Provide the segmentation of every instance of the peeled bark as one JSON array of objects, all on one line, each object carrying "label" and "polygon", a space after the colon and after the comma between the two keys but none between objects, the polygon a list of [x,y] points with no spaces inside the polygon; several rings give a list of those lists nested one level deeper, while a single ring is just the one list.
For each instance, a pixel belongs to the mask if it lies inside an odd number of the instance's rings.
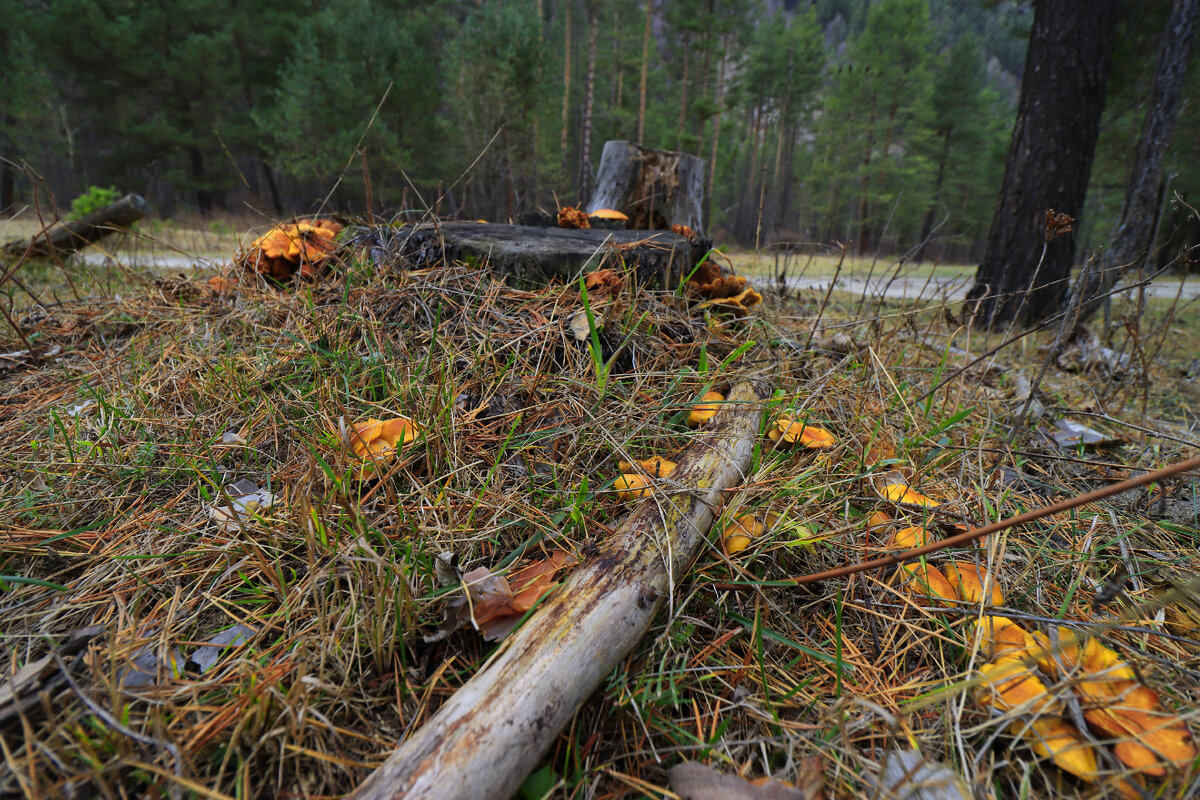
[{"label": "peeled bark", "polygon": [[580,566],[498,650],[485,667],[454,694],[434,716],[388,758],[352,796],[358,800],[508,798],[533,769],[580,706],[646,633],[663,603],[699,551],[724,491],[744,480],[758,432],[761,403],[768,396],[765,387],[744,383],[735,387],[707,436],[687,450],[662,490],[636,508],[598,553]]},{"label": "peeled bark", "polygon": [[29,241],[13,241],[4,246],[4,253],[10,256],[20,256],[28,251],[30,257],[39,258],[73,253],[120,229],[127,228],[134,222],[142,218],[150,210],[147,202],[139,195],[131,194],[80,219],[51,226],[35,235]]}]

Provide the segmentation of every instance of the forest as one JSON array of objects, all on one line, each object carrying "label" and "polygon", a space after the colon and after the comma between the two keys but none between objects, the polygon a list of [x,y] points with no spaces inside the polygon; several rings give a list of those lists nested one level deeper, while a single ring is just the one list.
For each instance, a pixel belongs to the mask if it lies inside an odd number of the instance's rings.
[{"label": "forest", "polygon": [[1196,796],[1200,779],[1200,342],[1197,64],[1200,0],[404,0],[0,0],[0,798],[543,800],[1138,799]]},{"label": "forest", "polygon": [[[844,242],[863,252],[904,252],[922,242],[921,256],[961,262],[980,258],[1011,134],[1032,13],[1030,4],[993,0],[736,0],[435,2],[164,0],[0,0],[8,32],[0,41],[4,96],[0,119],[0,208],[12,212],[34,200],[24,166],[45,182],[60,208],[93,185],[141,193],[161,215],[250,211],[271,218],[314,210],[325,199],[340,210],[378,213],[433,208],[446,217],[506,219],[588,199],[600,148],[611,138],[697,154],[706,166],[705,225],[720,241],[748,246]],[[1103,125],[1080,235],[1080,253],[1104,243],[1116,219],[1145,105],[1156,46],[1170,3],[1130,3],[1120,22]],[[1187,195],[1196,179],[1178,166],[1195,159],[1200,140],[1200,112],[1185,104],[1167,164],[1171,190]],[[1161,229],[1169,239],[1187,219],[1186,210],[1173,209]]]}]

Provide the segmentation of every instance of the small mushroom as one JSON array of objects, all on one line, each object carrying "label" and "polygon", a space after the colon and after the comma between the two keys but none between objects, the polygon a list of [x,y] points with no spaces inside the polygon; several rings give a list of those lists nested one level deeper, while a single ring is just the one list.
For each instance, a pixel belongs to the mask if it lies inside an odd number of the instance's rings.
[{"label": "small mushroom", "polygon": [[696,427],[710,419],[719,411],[720,405],[725,399],[724,395],[715,391],[709,391],[702,396],[701,402],[693,406],[686,423],[691,427]]},{"label": "small mushroom", "polygon": [[590,214],[591,217],[601,219],[622,221],[626,221],[630,218],[622,212],[612,209],[598,209]]},{"label": "small mushroom", "polygon": [[613,487],[617,492],[619,498],[624,501],[629,501],[649,497],[651,493],[649,486],[651,480],[643,474],[629,473],[618,476]]},{"label": "small mushroom", "polygon": [[676,462],[657,456],[653,456],[647,459],[632,462],[618,461],[618,468],[625,473],[636,473],[638,466],[652,477],[667,477],[677,466]]},{"label": "small mushroom", "polygon": [[727,527],[723,535],[723,543],[726,554],[732,555],[747,548],[757,536],[762,535],[764,528],[763,524],[757,520],[753,513],[747,513],[740,516]]}]

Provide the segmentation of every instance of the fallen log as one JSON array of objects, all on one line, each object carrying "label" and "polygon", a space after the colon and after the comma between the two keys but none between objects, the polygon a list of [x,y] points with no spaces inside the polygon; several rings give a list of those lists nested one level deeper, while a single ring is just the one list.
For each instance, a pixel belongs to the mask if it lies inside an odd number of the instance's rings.
[{"label": "fallen log", "polygon": [[6,243],[3,248],[5,255],[17,257],[28,252],[29,257],[42,258],[73,253],[120,229],[125,229],[144,216],[149,210],[148,202],[139,195],[129,194],[114,203],[76,220],[52,224],[27,240],[17,240]]},{"label": "fallen log", "polygon": [[412,734],[351,796],[357,800],[507,798],[518,788],[583,702],[637,644],[703,544],[724,490],[743,481],[751,459],[766,387],[746,381],[735,386],[709,432],[685,452],[661,492],[641,502],[595,556],[588,559],[542,605],[524,625],[505,640],[482,670],[461,687],[425,725]]},{"label": "fallen log", "polygon": [[370,233],[376,240],[369,250],[375,260],[383,260],[392,255],[399,255],[409,267],[417,269],[435,267],[456,261],[478,263],[521,284],[542,286],[552,279],[568,282],[578,277],[582,270],[599,268],[602,261],[609,267],[619,260],[634,270],[643,285],[675,288],[711,248],[711,240],[691,240],[669,231],[600,230],[463,222],[420,225],[383,232],[378,229]]}]

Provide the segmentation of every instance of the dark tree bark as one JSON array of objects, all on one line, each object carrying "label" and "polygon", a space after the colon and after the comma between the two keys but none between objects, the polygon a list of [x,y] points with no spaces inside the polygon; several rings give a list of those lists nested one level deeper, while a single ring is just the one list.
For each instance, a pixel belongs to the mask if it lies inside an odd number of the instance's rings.
[{"label": "dark tree bark", "polygon": [[568,193],[566,184],[567,178],[569,127],[569,118],[571,87],[571,46],[572,42],[571,15],[572,0],[567,0],[563,5],[564,11],[564,51],[563,84],[563,100],[561,116],[560,175],[559,183],[561,192]]},{"label": "dark tree bark", "polygon": [[644,144],[647,86],[649,49],[651,36],[652,10],[652,0],[646,0],[645,5],[646,9],[642,53],[639,95],[639,109],[636,138],[638,144]]},{"label": "dark tree bark", "polygon": [[587,68],[585,80],[585,102],[583,114],[579,181],[581,202],[591,197],[591,183],[593,170],[590,154],[594,104],[595,72],[598,28],[598,14],[595,2],[587,4],[588,20],[588,35]]},{"label": "dark tree bark", "polygon": [[569,284],[584,270],[619,261],[634,272],[642,286],[676,288],[712,246],[711,240],[698,238],[689,240],[671,231],[576,229],[462,222],[445,222],[398,229],[377,240],[377,260],[399,255],[408,269],[424,269],[458,261],[480,265],[521,285],[542,287],[554,279]]},{"label": "dark tree bark", "polygon": [[991,329],[1012,322],[1023,325],[1039,321],[1054,313],[1064,292],[1077,245],[1074,235],[1047,236],[1046,215],[1048,209],[1077,218],[1084,203],[1105,97],[1109,65],[1120,4],[1117,0],[1037,0],[1015,126],[1000,194],[987,240],[987,248],[964,308],[964,316]]},{"label": "dark tree bark", "polygon": [[1077,328],[1093,315],[1102,302],[1102,296],[1112,289],[1123,274],[1137,269],[1144,263],[1151,248],[1160,208],[1163,160],[1172,140],[1179,114],[1189,55],[1196,37],[1200,0],[1175,0],[1159,48],[1150,100],[1131,170],[1119,225],[1107,251],[1102,257],[1100,270],[1085,272],[1075,288],[1076,296],[1082,296]]}]

